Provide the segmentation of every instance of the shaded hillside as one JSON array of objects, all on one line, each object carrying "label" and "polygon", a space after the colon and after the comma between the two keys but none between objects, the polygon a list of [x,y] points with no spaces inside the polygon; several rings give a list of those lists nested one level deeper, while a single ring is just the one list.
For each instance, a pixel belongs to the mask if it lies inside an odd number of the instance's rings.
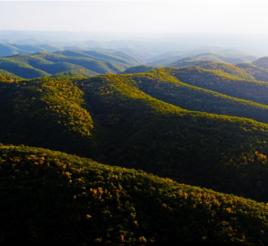
[{"label": "shaded hillside", "polygon": [[110,73],[117,73],[124,70],[128,67],[135,65],[136,60],[124,54],[116,52],[108,51],[106,53],[94,51],[58,51],[60,52],[48,53],[46,52],[29,55],[19,55],[8,57],[0,58],[0,69],[4,70],[24,78],[35,78],[50,75],[66,73],[78,74],[83,73],[87,75],[92,75]]},{"label": "shaded hillside", "polygon": [[258,59],[253,62],[253,64],[259,67],[263,68],[268,69],[268,57],[262,57]]},{"label": "shaded hillside", "polygon": [[135,73],[148,72],[154,69],[153,67],[142,65],[138,66],[136,66],[128,68],[123,72],[125,73]]},{"label": "shaded hillside", "polygon": [[263,243],[268,240],[268,211],[266,205],[242,198],[223,194],[208,190],[177,183],[169,179],[163,179],[138,171],[103,165],[90,160],[42,149],[24,147],[0,146],[0,178],[1,188],[0,193],[2,200],[0,205],[1,231],[0,242],[18,242],[75,243],[81,245],[95,242],[104,243],[146,243],[183,242],[218,242]]},{"label": "shaded hillside", "polygon": [[248,72],[247,73],[254,77],[257,80],[264,81],[268,81],[268,69],[267,69],[263,67],[258,66],[252,63],[245,63],[237,65],[244,70]]},{"label": "shaded hillside", "polygon": [[268,96],[267,98],[268,90],[268,83],[251,80],[246,80],[238,76],[233,75],[222,71],[215,70],[211,70],[195,67],[191,67],[193,68],[174,69],[172,73],[177,79],[195,86],[197,86],[218,92],[231,96],[240,98],[254,101],[259,103],[268,104]]}]

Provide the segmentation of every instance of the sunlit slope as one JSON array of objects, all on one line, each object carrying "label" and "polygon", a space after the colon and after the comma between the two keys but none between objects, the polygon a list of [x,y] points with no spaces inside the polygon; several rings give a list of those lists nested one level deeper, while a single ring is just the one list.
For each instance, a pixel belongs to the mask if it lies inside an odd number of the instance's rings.
[{"label": "sunlit slope", "polygon": [[0,82],[5,82],[10,83],[19,81],[22,79],[19,77],[14,75],[14,74],[7,72],[3,70],[0,70]]},{"label": "sunlit slope", "polygon": [[177,63],[171,64],[171,67],[179,68],[194,67],[199,67],[210,70],[215,70],[220,72],[224,72],[247,80],[252,80],[256,79],[252,75],[242,68],[232,64],[220,61],[200,60],[189,60],[191,61],[175,64]]},{"label": "sunlit slope", "polygon": [[206,112],[218,114],[223,114],[251,118],[261,122],[268,122],[268,105],[256,103],[252,101],[233,97],[197,86],[193,86],[187,83],[181,82],[172,75],[173,69],[158,69],[148,73],[130,74],[126,76],[133,81],[133,84],[146,93],[161,100],[190,110]]},{"label": "sunlit slope", "polygon": [[252,80],[245,80],[237,76],[232,75],[224,72],[215,70],[216,71],[195,67],[190,68],[180,69],[174,69],[172,73],[176,78],[182,81],[190,84],[196,86],[216,91],[227,95],[249,100],[260,103],[267,104],[268,100],[267,93],[268,95],[268,84],[265,82],[256,81]]},{"label": "sunlit slope", "polygon": [[0,181],[1,185],[0,194],[2,198],[0,203],[1,231],[1,237],[0,242],[48,242],[86,244],[95,242],[106,243],[133,243],[194,242],[216,241],[225,242],[262,243],[268,240],[268,210],[266,205],[242,198],[182,184],[177,183],[169,179],[164,179],[138,171],[103,165],[91,160],[38,148],[6,146],[0,146]]},{"label": "sunlit slope", "polygon": [[29,145],[44,146],[64,150],[71,150],[88,151],[85,146],[85,140],[91,137],[94,125],[93,120],[90,114],[84,107],[83,92],[66,78],[63,77],[59,78],[46,78],[38,80],[22,82],[15,84],[0,83],[0,99],[1,103],[0,114],[1,123],[0,138],[0,142],[15,143],[24,143]]}]

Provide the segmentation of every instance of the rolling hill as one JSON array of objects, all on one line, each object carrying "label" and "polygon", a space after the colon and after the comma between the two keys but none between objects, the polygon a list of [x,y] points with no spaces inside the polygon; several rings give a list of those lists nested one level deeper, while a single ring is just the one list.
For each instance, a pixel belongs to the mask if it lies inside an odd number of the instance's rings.
[{"label": "rolling hill", "polygon": [[240,63],[250,62],[254,61],[255,57],[245,54],[242,53],[238,51],[224,50],[214,50],[214,52],[213,49],[209,52],[203,52],[203,53],[199,51],[197,54],[193,55],[189,55],[177,60],[177,61],[173,62],[170,64],[165,64],[177,67],[187,67],[192,64],[200,62],[213,62],[218,63],[235,64],[233,65]]},{"label": "rolling hill", "polygon": [[263,68],[268,69],[268,57],[262,57],[258,59],[254,61],[253,60],[253,64],[259,67]]},{"label": "rolling hill", "polygon": [[226,64],[230,63],[228,62],[222,57],[216,54],[210,53],[206,53],[204,54],[199,54],[194,56],[186,57],[183,58],[171,64],[169,64],[173,67],[181,68],[184,67],[194,66],[200,62],[207,62],[224,63],[228,63]]},{"label": "rolling hill", "polygon": [[188,83],[194,86],[198,86],[207,89],[211,90],[231,96],[253,101],[258,103],[267,104],[268,102],[267,94],[268,90],[268,86],[266,82],[245,79],[240,76],[235,75],[221,71],[217,70],[211,70],[198,67],[191,67],[189,68],[178,69],[173,70],[172,74],[178,79],[186,83]]},{"label": "rolling hill", "polygon": [[43,52],[34,54],[18,55],[0,58],[0,69],[1,69],[16,75],[27,79],[31,78],[35,78],[58,74],[79,74],[92,75],[110,73],[117,73],[123,71],[128,67],[136,65],[137,61],[133,58],[121,52],[107,50],[97,51],[79,51],[81,50],[71,51],[66,50],[64,51],[58,51],[53,53]]},{"label": "rolling hill", "polygon": [[148,73],[133,74],[128,76],[135,82],[133,82],[139,89],[152,96],[163,101],[179,106],[186,109],[197,111],[229,115],[251,118],[261,122],[268,122],[267,112],[268,106],[264,104],[256,103],[249,100],[246,100],[230,96],[200,87],[191,85],[183,82],[172,76],[174,69],[158,69]]},{"label": "rolling hill", "polygon": [[244,64],[240,64],[236,65],[238,66],[252,76],[257,80],[264,81],[268,81],[268,69],[256,66],[255,64],[251,63],[242,63]]},{"label": "rolling hill", "polygon": [[44,79],[15,83],[0,83],[0,99],[2,106],[0,110],[1,128],[1,141],[12,141],[14,144],[27,142],[29,145],[48,146],[52,148],[56,147],[63,146],[65,150],[71,150],[78,149],[82,151],[84,139],[86,137],[90,138],[93,127],[93,121],[91,115],[84,107],[83,92],[69,80],[63,77],[56,79],[42,78]]},{"label": "rolling hill", "polygon": [[[140,74],[104,75],[83,79],[68,76],[52,77],[15,83],[1,83],[0,91],[1,99],[0,117],[1,123],[0,142],[7,144],[23,144],[49,148],[92,158],[101,162],[146,170],[161,176],[173,178],[180,182],[212,188],[219,191],[241,195],[259,200],[267,200],[268,186],[266,179],[267,169],[268,125],[246,118],[223,115],[227,113],[267,121],[265,117],[267,109],[266,105],[258,104],[226,96],[196,87],[190,86],[177,80],[172,74],[174,70],[169,73],[164,70],[157,70],[150,73]],[[197,112],[198,101],[204,103],[203,108],[204,112]],[[218,105],[214,110],[218,114],[210,114],[206,112],[213,111],[212,103],[218,101]],[[168,89],[161,90],[162,84],[174,92],[167,96]],[[188,98],[196,98],[187,105],[182,103]],[[176,101],[171,101],[179,97]]]},{"label": "rolling hill", "polygon": [[22,80],[22,78],[21,78],[3,70],[0,70],[0,82],[10,82],[8,83],[16,82]]},{"label": "rolling hill", "polygon": [[239,67],[246,71],[247,71],[247,73],[252,75],[256,80],[266,81],[267,83],[268,79],[268,58],[266,57],[262,57],[250,63],[244,63],[238,64]]},{"label": "rolling hill", "polygon": [[[266,189],[265,179],[266,166],[261,164],[265,160],[267,144],[267,125],[258,123],[247,119],[208,114],[208,113],[188,111],[156,99],[142,92],[135,87],[130,79],[126,79],[126,75],[110,75],[81,81],[80,85],[86,96],[85,98],[95,123],[95,139],[97,144],[94,158],[103,162],[113,163],[145,170],[163,176],[171,177],[181,182],[185,182],[208,187],[223,191],[261,199],[266,199],[263,193]],[[248,182],[252,172],[258,182],[254,183]],[[248,163],[256,163],[256,168],[252,166]],[[261,183],[262,189],[255,187]],[[259,168],[263,168],[261,172],[257,175]],[[260,160],[263,155],[264,159]]]},{"label": "rolling hill", "polygon": [[154,67],[143,65],[138,65],[140,66],[136,66],[128,68],[122,73],[124,73],[128,74],[129,73],[137,73],[148,72],[154,69]]},{"label": "rolling hill", "polygon": [[30,54],[44,51],[53,52],[59,49],[59,47],[51,45],[45,44],[21,44],[15,43],[4,42],[0,43],[0,57],[10,56],[20,54]]},{"label": "rolling hill", "polygon": [[[268,213],[267,206],[268,188],[268,126],[267,83],[255,80],[237,66],[208,62],[206,67],[148,69],[144,66],[131,68],[132,73],[107,74],[95,76],[67,73],[28,80],[4,71],[0,71],[0,170],[1,196],[0,213],[1,223],[0,242],[22,241],[35,242],[75,242],[82,245],[95,242],[106,243],[166,243],[171,240],[178,242],[234,242],[264,244],[268,239]],[[98,56],[99,61],[109,59],[112,64],[128,58],[111,58],[97,54],[66,51],[56,54],[41,53],[30,56],[15,56],[17,63],[29,64],[37,61],[47,67],[53,59],[76,59],[78,55],[87,61],[88,56]]]},{"label": "rolling hill", "polygon": [[1,145],[0,150],[0,181],[1,185],[0,194],[2,198],[0,205],[1,229],[1,243],[11,242],[46,243],[75,243],[81,245],[92,243],[132,243],[132,244],[180,242],[226,242],[263,244],[268,238],[268,210],[265,204],[192,186],[177,183],[169,179],[164,179],[139,171],[110,166],[97,163],[91,160],[43,149],[24,147],[7,146]]},{"label": "rolling hill", "polygon": [[215,70],[218,71],[230,74],[238,77],[241,78],[249,80],[253,80],[256,78],[251,75],[251,74],[244,70],[244,69],[232,64],[223,62],[208,61],[204,61],[200,60],[202,61],[195,61],[185,64],[185,66],[178,66],[175,64],[171,66],[175,68],[190,67],[188,68],[195,67],[199,67],[210,70],[215,71]]}]

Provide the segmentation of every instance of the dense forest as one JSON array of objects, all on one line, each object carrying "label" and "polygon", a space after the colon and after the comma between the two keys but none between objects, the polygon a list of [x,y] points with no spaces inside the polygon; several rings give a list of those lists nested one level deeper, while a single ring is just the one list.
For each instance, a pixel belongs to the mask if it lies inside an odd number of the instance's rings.
[{"label": "dense forest", "polygon": [[246,63],[232,64],[228,60],[210,55],[182,59],[165,67],[159,68],[140,64],[138,60],[120,51],[66,50],[0,57],[0,144],[1,222],[0,242],[75,242],[83,245],[94,242],[107,243],[162,243],[170,241],[202,242],[234,242],[264,244],[268,239],[268,75],[268,58],[263,58]]}]

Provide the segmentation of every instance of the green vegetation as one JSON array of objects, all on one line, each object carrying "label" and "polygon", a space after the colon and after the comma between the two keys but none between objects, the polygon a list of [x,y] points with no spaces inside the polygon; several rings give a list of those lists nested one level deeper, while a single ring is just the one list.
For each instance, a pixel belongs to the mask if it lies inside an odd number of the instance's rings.
[{"label": "green vegetation", "polygon": [[2,199],[0,206],[1,228],[1,242],[10,242],[14,241],[25,242],[59,242],[83,244],[96,242],[107,243],[162,243],[171,241],[180,242],[200,242],[204,241],[252,243],[262,244],[268,240],[268,210],[265,204],[234,196],[217,193],[213,191],[177,183],[169,179],[162,179],[139,171],[131,170],[99,164],[93,161],[43,149],[23,147],[1,146],[0,151],[1,188],[0,192]]},{"label": "green vegetation", "polygon": [[4,82],[8,83],[17,82],[21,80],[21,78],[3,70],[0,70],[0,83]]},{"label": "green vegetation", "polygon": [[[203,61],[197,61],[193,62],[187,63],[187,66],[185,64],[185,67],[199,67],[206,69],[212,70],[220,72],[224,72],[247,80],[253,80],[256,78],[243,69],[236,66],[235,65],[221,62]],[[179,66],[173,65],[175,66],[173,67],[181,67]]]},{"label": "green vegetation", "polygon": [[[0,59],[0,64],[15,64],[18,68],[14,73],[0,70],[0,170],[1,197],[0,212],[1,223],[0,242],[10,242],[14,240],[37,242],[70,242],[85,245],[93,242],[108,243],[164,243],[172,240],[189,242],[214,241],[264,244],[268,239],[268,208],[263,202],[268,202],[268,84],[257,80],[252,73],[232,65],[212,62],[202,62],[202,67],[153,69],[143,66],[133,67],[134,60],[121,53],[109,51],[64,51],[52,53],[40,53],[32,55],[21,55]],[[35,73],[43,77],[29,80],[23,74],[27,69],[29,78]],[[77,155],[69,155],[55,150]],[[34,147],[17,146],[22,144]],[[93,76],[99,73],[109,74]],[[17,76],[21,72],[23,78]],[[45,147],[51,150],[37,148]]]},{"label": "green vegetation", "polygon": [[3,70],[7,71],[7,72],[15,74],[17,76],[22,77],[27,79],[28,78],[40,77],[48,75],[49,74],[39,69],[33,67],[25,63],[22,63],[17,61],[13,58],[0,58],[0,69]]},{"label": "green vegetation", "polygon": [[[214,115],[201,112],[191,112],[156,99],[142,92],[135,87],[130,75],[109,75],[80,81],[78,84],[85,93],[85,98],[96,125],[94,133],[95,147],[93,158],[103,162],[112,163],[142,169],[163,176],[171,177],[179,181],[213,188],[220,191],[229,192],[261,200],[265,200],[267,189],[266,179],[267,167],[267,160],[259,161],[256,152],[267,156],[268,134],[268,126],[252,120],[227,116]],[[253,178],[259,181],[251,183],[252,173],[256,173]],[[165,75],[160,72],[160,77]],[[147,77],[156,76],[152,74]]]},{"label": "green vegetation", "polygon": [[29,81],[17,84],[3,84],[0,87],[1,103],[3,105],[0,110],[1,116],[0,116],[2,128],[1,133],[1,141],[11,143],[25,143],[29,145],[35,145],[61,149],[68,151],[78,149],[82,152],[85,144],[86,139],[90,138],[92,134],[93,122],[91,115],[84,107],[83,92],[65,77],[60,77],[56,78],[44,78],[39,80]]},{"label": "green vegetation", "polygon": [[268,90],[268,85],[266,82],[262,82],[253,80],[245,80],[241,77],[220,71],[216,70],[211,70],[195,67],[191,67],[193,68],[174,69],[172,73],[177,79],[195,86],[197,86],[211,90],[231,96],[253,101],[259,103],[268,104],[268,100],[267,96]]},{"label": "green vegetation", "polygon": [[179,81],[173,76],[171,76],[173,69],[159,69],[148,73],[143,73],[132,75],[128,75],[134,82],[137,87],[148,94],[163,101],[185,108],[190,110],[206,112],[220,114],[224,114],[237,116],[251,118],[263,122],[268,122],[268,105],[256,103],[251,101],[233,97],[210,90],[195,86]]},{"label": "green vegetation", "polygon": [[266,68],[260,67],[252,63],[245,63],[237,65],[244,70],[248,72],[247,73],[252,75],[256,80],[264,81],[268,81],[268,69]]},{"label": "green vegetation", "polygon": [[133,65],[137,64],[136,60],[122,53],[110,51],[61,51],[52,53],[43,52],[30,55],[18,55],[0,58],[0,68],[23,78],[34,78],[43,77],[48,75],[65,74],[71,73],[72,74],[80,74],[81,72],[86,75],[91,75],[111,73],[118,73]]},{"label": "green vegetation", "polygon": [[175,62],[169,63],[170,66],[180,68],[184,67],[199,66],[200,64],[204,65],[207,63],[210,67],[212,64],[216,64],[216,66],[224,67],[225,64],[228,68],[229,64],[231,69],[233,65],[230,64],[236,64],[250,62],[254,60],[255,58],[239,52],[228,51],[226,49],[224,52],[210,53],[197,54],[197,55],[186,57],[180,59]]},{"label": "green vegetation", "polygon": [[138,66],[136,66],[128,68],[123,72],[125,73],[137,73],[148,72],[154,69],[153,67],[142,65]]},{"label": "green vegetation", "polygon": [[[225,192],[267,201],[268,185],[266,180],[267,170],[268,125],[244,118],[190,111],[172,104],[181,105],[179,101],[170,103],[170,99],[157,99],[154,90],[148,92],[145,86],[154,85],[156,89],[163,83],[167,83],[171,86],[184,86],[188,91],[193,88],[204,95],[199,99],[205,101],[208,109],[211,101],[206,101],[207,91],[189,86],[180,82],[163,68],[149,73],[142,74],[104,75],[80,80],[76,77],[61,76],[10,84],[4,83],[0,84],[1,101],[0,118],[2,126],[0,133],[1,143],[18,144],[46,147],[93,158],[101,162],[142,169],[163,176],[171,177],[181,182],[203,186]],[[222,96],[222,102],[218,104],[221,111],[224,107],[231,108],[229,112],[239,115],[239,110],[243,109],[247,117],[251,116],[265,120],[265,113],[267,106]],[[191,108],[195,107],[198,103],[193,100]],[[212,97],[217,102],[217,97],[212,93]],[[186,93],[180,100],[185,101]]]}]

